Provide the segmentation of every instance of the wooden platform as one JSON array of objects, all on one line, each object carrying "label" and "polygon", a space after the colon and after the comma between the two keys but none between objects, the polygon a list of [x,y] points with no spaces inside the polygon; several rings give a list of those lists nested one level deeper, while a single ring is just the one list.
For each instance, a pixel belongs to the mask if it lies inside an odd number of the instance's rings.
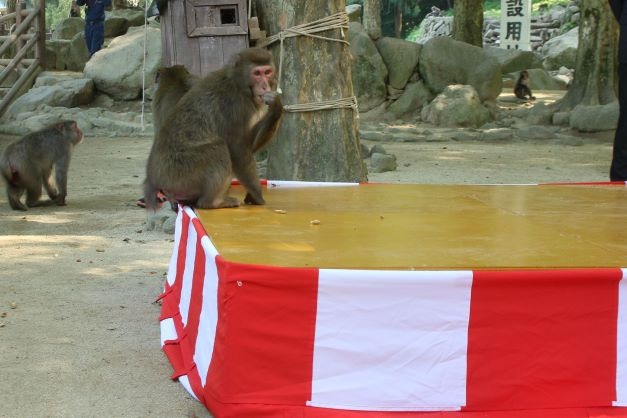
[{"label": "wooden platform", "polygon": [[[583,268],[627,266],[627,187],[620,185],[502,185],[471,186],[458,185],[371,185],[306,188],[295,189],[269,187],[264,193],[267,204],[263,206],[244,206],[234,209],[196,211],[215,246],[228,261],[276,266],[295,267],[382,269],[435,269]],[[232,194],[243,199],[243,188],[234,186]]]}]

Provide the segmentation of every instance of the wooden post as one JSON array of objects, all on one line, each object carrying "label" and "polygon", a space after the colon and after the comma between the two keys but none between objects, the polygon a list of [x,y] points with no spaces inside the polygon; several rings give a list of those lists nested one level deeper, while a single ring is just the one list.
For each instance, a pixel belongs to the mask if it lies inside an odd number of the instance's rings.
[{"label": "wooden post", "polygon": [[[17,29],[20,25],[22,21],[22,14],[23,4],[22,0],[17,0],[16,5],[16,17],[15,26]],[[21,36],[18,35],[18,36],[15,42],[16,49],[15,53],[18,54],[23,45],[23,41],[21,40]]]},{"label": "wooden post", "polygon": [[43,72],[46,67],[45,40],[46,41],[45,14],[45,0],[38,0],[37,21],[37,32],[39,37],[35,51],[35,57],[39,59],[40,65]]}]

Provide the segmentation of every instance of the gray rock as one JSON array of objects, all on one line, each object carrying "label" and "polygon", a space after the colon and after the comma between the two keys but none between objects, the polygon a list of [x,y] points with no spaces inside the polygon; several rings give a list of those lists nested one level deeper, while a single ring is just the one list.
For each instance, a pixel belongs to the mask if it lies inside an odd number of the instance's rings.
[{"label": "gray rock", "polygon": [[376,153],[381,154],[387,154],[387,152],[383,146],[378,144],[376,144],[370,149],[370,153],[371,155]]},{"label": "gray rock", "polygon": [[575,68],[578,43],[578,26],[565,34],[555,37],[546,42],[542,48],[543,64],[544,68],[548,70],[558,70],[561,66],[565,66],[569,68]]},{"label": "gray rock", "polygon": [[421,45],[417,43],[407,41],[402,39],[387,37],[382,37],[375,43],[387,68],[389,76],[389,85],[397,89],[403,89],[416,69],[420,55]]},{"label": "gray rock", "polygon": [[608,104],[596,106],[588,106],[578,105],[572,110],[570,120],[570,127],[578,130],[582,132],[596,132],[615,129],[617,125],[619,112],[619,106],[617,101]]},{"label": "gray rock", "polygon": [[552,121],[553,125],[564,126],[568,126],[570,123],[570,112],[557,112],[553,114],[553,117]]},{"label": "gray rock", "polygon": [[[115,38],[108,47],[97,52],[86,64],[84,72],[86,77],[92,78],[98,91],[104,92],[118,100],[132,100],[141,96],[142,84],[144,31],[132,28],[126,35]],[[160,30],[148,27],[147,32],[146,69],[146,80],[154,80],[156,72],[161,63],[161,37]]]},{"label": "gray rock", "polygon": [[449,16],[437,17],[428,16],[420,23],[419,33],[422,35],[417,39],[417,43],[424,44],[430,40],[437,37],[448,37],[452,34],[453,17]]},{"label": "gray rock", "polygon": [[476,91],[472,86],[460,85],[450,85],[429,104],[423,108],[421,114],[422,120],[438,125],[447,126],[459,126],[478,127],[483,125],[492,119],[492,117],[488,109],[481,104],[479,97]]},{"label": "gray rock", "polygon": [[479,135],[478,139],[483,142],[499,142],[511,140],[513,137],[513,130],[508,128],[494,128],[492,129],[487,129],[482,131]]},{"label": "gray rock", "polygon": [[552,139],[556,137],[555,130],[545,126],[524,126],[517,130],[517,137],[524,139]]},{"label": "gray rock", "polygon": [[388,111],[394,118],[398,118],[418,112],[422,107],[430,102],[433,98],[432,94],[422,81],[413,83],[409,83],[400,97],[389,106]]},{"label": "gray rock", "polygon": [[124,17],[112,15],[108,15],[105,20],[104,25],[104,29],[105,37],[110,38],[120,36],[126,33],[129,27],[128,20]]},{"label": "gray rock", "polygon": [[348,5],[345,9],[350,21],[353,22],[361,22],[362,6],[359,4],[354,4],[350,5]]},{"label": "gray rock", "polygon": [[[360,154],[362,159],[365,159],[370,157],[370,152],[369,148],[365,145],[366,144],[360,143]],[[260,176],[261,178],[261,175]]]},{"label": "gray rock", "polygon": [[552,121],[554,111],[543,103],[535,103],[533,107],[528,110],[526,115],[524,118],[529,124],[534,125],[550,125]]},{"label": "gray rock", "polygon": [[107,19],[115,17],[118,18],[124,18],[127,22],[127,28],[130,27],[143,26],[145,22],[144,12],[143,10],[123,9],[115,9],[105,14]]},{"label": "gray rock", "polygon": [[69,40],[73,38],[76,34],[84,32],[85,26],[85,22],[82,18],[76,17],[72,17],[65,19],[61,20],[53,30],[51,37],[51,39],[56,40],[61,39],[65,40]]},{"label": "gray rock", "polygon": [[485,47],[484,50],[486,54],[496,59],[501,66],[502,74],[518,72],[535,68],[542,68],[542,61],[539,55],[531,51],[525,51],[513,49],[509,49],[494,47]]},{"label": "gray rock", "polygon": [[349,27],[348,36],[350,43],[351,54],[353,58],[352,67],[352,78],[354,91],[356,95],[360,112],[366,112],[375,108],[385,102],[387,94],[385,81],[388,74],[387,69],[374,43],[364,30],[361,24],[355,22],[351,22]]},{"label": "gray rock", "polygon": [[546,70],[539,68],[528,70],[529,76],[529,86],[532,91],[537,90],[565,90],[567,86],[565,83],[559,81],[552,76]]},{"label": "gray rock", "polygon": [[393,171],[397,169],[397,164],[395,155],[386,154],[374,153],[371,156],[370,167],[370,171],[376,173],[380,173],[389,171]]},{"label": "gray rock", "polygon": [[428,86],[433,93],[439,94],[448,86],[454,84],[470,85],[474,87],[481,101],[495,101],[502,89],[502,78],[501,67],[497,60],[489,55],[480,48],[445,37],[439,37],[431,40],[424,45],[421,52],[419,65],[420,73]]}]

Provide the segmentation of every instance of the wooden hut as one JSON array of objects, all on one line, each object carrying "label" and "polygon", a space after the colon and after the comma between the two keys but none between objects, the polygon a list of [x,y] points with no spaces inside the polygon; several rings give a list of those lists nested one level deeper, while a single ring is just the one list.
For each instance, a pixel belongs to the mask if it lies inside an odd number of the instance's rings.
[{"label": "wooden hut", "polygon": [[191,73],[201,76],[220,68],[229,60],[231,56],[249,46],[246,0],[170,0],[167,9],[160,18],[162,39],[162,65],[167,67],[179,64],[185,66]]}]

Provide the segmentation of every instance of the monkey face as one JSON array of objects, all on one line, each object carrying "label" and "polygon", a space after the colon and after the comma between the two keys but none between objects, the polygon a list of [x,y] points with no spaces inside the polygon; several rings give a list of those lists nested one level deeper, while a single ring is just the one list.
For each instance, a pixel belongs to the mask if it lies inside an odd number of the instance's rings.
[{"label": "monkey face", "polygon": [[275,74],[273,66],[269,65],[259,65],[252,68],[250,72],[251,89],[257,103],[263,103],[263,96],[271,91],[274,84],[274,76]]}]

